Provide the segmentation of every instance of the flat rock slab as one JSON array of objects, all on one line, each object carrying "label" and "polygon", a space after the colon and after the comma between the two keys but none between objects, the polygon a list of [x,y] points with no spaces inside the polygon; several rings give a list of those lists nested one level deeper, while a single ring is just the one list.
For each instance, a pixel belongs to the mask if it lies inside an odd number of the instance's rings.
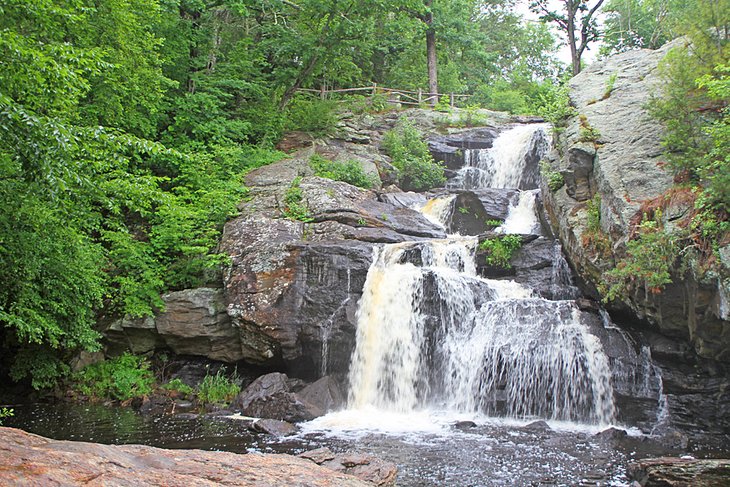
[{"label": "flat rock slab", "polygon": [[193,486],[237,486],[366,487],[375,485],[350,475],[320,466],[307,459],[288,455],[256,454],[240,454],[194,450],[169,450],[137,445],[104,445],[84,442],[56,441],[15,429],[0,427],[0,486],[52,486],[56,485],[125,486],[151,485],[188,487]]},{"label": "flat rock slab", "polygon": [[730,485],[730,460],[726,459],[697,460],[688,458],[663,457],[641,460],[631,464],[628,469],[631,477],[644,487],[717,487]]}]

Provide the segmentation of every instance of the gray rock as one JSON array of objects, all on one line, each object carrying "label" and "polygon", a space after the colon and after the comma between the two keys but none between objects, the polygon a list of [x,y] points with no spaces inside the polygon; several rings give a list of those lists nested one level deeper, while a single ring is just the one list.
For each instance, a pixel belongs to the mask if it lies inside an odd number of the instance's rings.
[{"label": "gray rock", "polygon": [[284,437],[296,434],[298,430],[297,427],[288,422],[272,419],[260,419],[254,422],[253,421],[251,428],[255,431],[272,435],[278,437]]},{"label": "gray rock", "polygon": [[287,375],[280,373],[269,373],[258,378],[254,381],[231,402],[231,407],[237,410],[244,410],[248,408],[252,402],[266,398],[278,393],[285,392],[289,392],[289,387],[287,383]]},{"label": "gray rock", "polygon": [[345,404],[345,399],[337,382],[332,377],[326,376],[305,387],[297,393],[298,397],[303,401],[314,406],[323,412],[323,414],[341,407]]}]

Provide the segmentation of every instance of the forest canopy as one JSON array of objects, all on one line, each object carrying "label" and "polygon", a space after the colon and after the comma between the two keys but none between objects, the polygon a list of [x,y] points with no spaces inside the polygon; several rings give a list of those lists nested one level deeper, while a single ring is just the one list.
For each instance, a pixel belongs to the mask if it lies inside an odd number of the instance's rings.
[{"label": "forest canopy", "polygon": [[[118,316],[149,316],[162,306],[161,292],[211,283],[226,259],[215,251],[222,227],[246,193],[244,173],[284,156],[273,148],[285,130],[303,129],[318,106],[297,91],[301,88],[377,86],[473,95],[471,104],[525,114],[549,105],[566,68],[554,54],[565,36],[549,28],[570,7],[585,14],[587,2],[564,0],[545,22],[524,22],[513,0],[97,0],[8,0],[0,6],[0,282],[0,343],[4,365],[14,380],[31,380],[34,387],[48,387],[68,371],[68,359],[76,352],[100,347],[95,324]],[[627,26],[624,2],[608,2],[604,52],[655,46],[684,33],[678,26],[686,2],[632,0],[643,21]],[[704,71],[700,85],[711,100],[727,81],[727,57],[719,56]],[[718,144],[727,144],[726,124],[714,126],[708,136]],[[591,43],[599,37],[599,26],[590,21]],[[706,0],[693,0],[700,5],[719,3]]]}]

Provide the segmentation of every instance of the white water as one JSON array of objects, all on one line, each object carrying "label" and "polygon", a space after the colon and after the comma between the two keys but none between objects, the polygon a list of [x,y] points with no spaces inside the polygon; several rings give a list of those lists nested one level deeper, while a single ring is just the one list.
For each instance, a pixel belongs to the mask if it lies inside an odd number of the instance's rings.
[{"label": "white water", "polygon": [[456,195],[449,195],[447,196],[439,197],[428,200],[425,204],[415,209],[420,212],[430,221],[445,229],[454,211],[453,205]]},{"label": "white water", "polygon": [[495,232],[509,234],[531,234],[539,227],[539,223],[535,207],[539,190],[525,190],[520,192],[516,204],[510,206],[508,214],[503,224],[494,230]]},{"label": "white water", "polygon": [[532,139],[536,132],[544,130],[544,125],[520,125],[501,133],[495,140],[492,148],[486,149],[466,149],[464,154],[465,160],[465,166],[457,172],[457,176],[448,186],[453,188],[474,189],[491,187],[492,188],[518,188],[520,181],[525,170],[526,155],[530,148]]},{"label": "white water", "polygon": [[[358,313],[357,343],[350,371],[349,407],[357,409],[372,407],[389,412],[402,413],[426,408],[451,411],[455,413],[479,413],[520,418],[533,417],[607,424],[614,419],[613,393],[608,362],[599,342],[580,321],[579,310],[570,302],[535,298],[530,290],[514,282],[483,279],[475,276],[474,251],[477,239],[460,238],[413,244],[392,244],[377,249],[365,285]],[[422,266],[402,260],[420,250]]]}]

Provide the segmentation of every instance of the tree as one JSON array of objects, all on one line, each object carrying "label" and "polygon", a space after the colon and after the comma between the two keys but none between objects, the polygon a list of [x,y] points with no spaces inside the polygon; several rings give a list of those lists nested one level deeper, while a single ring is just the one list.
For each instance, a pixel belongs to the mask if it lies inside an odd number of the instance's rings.
[{"label": "tree", "polygon": [[570,50],[573,76],[581,72],[581,58],[590,43],[595,41],[600,37],[595,15],[605,0],[558,0],[562,7],[559,11],[550,8],[551,0],[533,0],[530,5],[531,10],[539,14],[543,21],[555,23],[561,31],[565,33],[567,42]]},{"label": "tree", "polygon": [[683,0],[610,0],[603,9],[607,14],[604,26],[603,43],[601,54],[605,55],[615,52],[621,52],[632,49],[641,48],[655,49],[677,36],[677,22],[684,12],[691,8],[691,3]]}]

